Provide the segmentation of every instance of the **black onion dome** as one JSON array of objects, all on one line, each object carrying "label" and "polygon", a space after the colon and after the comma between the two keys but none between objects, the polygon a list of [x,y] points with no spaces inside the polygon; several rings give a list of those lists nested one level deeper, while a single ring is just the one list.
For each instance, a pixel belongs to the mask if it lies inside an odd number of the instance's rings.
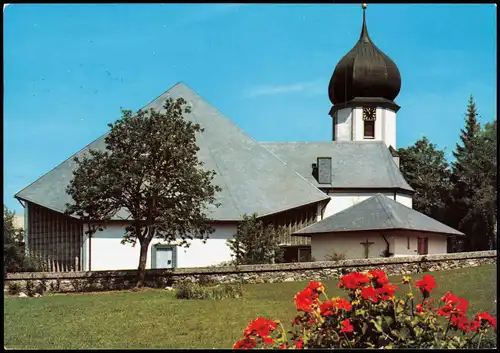
[{"label": "black onion dome", "polygon": [[359,97],[382,98],[386,100],[392,101],[396,98],[400,91],[401,85],[401,78],[400,73],[395,63],[386,55],[374,45],[368,34],[366,23],[365,4],[363,7],[363,23],[360,38],[354,47],[340,61],[337,65],[330,81],[328,91],[330,101],[334,104],[345,103]]}]

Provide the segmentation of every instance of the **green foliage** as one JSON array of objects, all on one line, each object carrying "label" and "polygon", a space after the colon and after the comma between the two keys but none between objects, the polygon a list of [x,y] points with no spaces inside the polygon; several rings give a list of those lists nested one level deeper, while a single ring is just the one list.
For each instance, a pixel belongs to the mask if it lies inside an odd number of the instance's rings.
[{"label": "green foliage", "polygon": [[22,268],[24,256],[23,231],[22,228],[16,228],[14,222],[15,212],[10,211],[4,204],[4,219],[3,223],[4,239],[4,273],[19,272]]},{"label": "green foliage", "polygon": [[285,232],[284,228],[277,228],[272,225],[265,225],[261,220],[257,219],[257,213],[250,216],[245,214],[242,221],[238,225],[237,232],[232,239],[228,239],[227,243],[233,254],[234,260],[236,264],[240,265],[261,264],[265,264],[281,262],[283,257],[283,251],[279,245],[280,238]]},{"label": "green foliage", "polygon": [[214,171],[204,169],[202,164],[197,158],[198,147],[196,143],[196,135],[203,132],[202,128],[184,118],[184,114],[190,114],[190,109],[183,98],[175,100],[170,98],[166,101],[162,113],[154,110],[140,111],[135,114],[127,110],[122,111],[123,117],[114,123],[108,125],[111,129],[105,139],[106,151],[90,150],[83,157],[74,159],[77,166],[67,191],[75,203],[68,204],[66,212],[88,220],[92,225],[89,230],[90,234],[106,227],[107,222],[120,211],[128,212],[134,221],[126,229],[122,243],[140,244],[138,287],[144,283],[146,259],[149,245],[154,237],[169,242],[176,242],[180,246],[189,246],[189,239],[202,239],[204,242],[213,231],[207,213],[207,207],[217,206],[215,194],[222,189],[212,183],[215,175]]},{"label": "green foliage", "polygon": [[24,257],[22,267],[19,271],[20,272],[46,272],[47,270],[47,263],[44,261],[38,256],[34,254],[26,254]]},{"label": "green foliage", "polygon": [[325,255],[325,260],[328,261],[338,261],[345,260],[346,258],[345,254],[343,253],[332,252],[332,253]]},{"label": "green foliage", "polygon": [[454,187],[452,195],[453,203],[453,225],[466,234],[466,250],[470,251],[477,250],[485,250],[493,248],[496,229],[496,199],[497,195],[496,180],[497,169],[496,154],[496,121],[486,125],[483,130],[478,120],[478,114],[476,105],[471,95],[465,118],[465,128],[461,129],[460,142],[456,144],[456,149],[453,153],[455,160],[452,164],[452,180]]},{"label": "green foliage", "polygon": [[496,120],[486,124],[483,129],[478,121],[478,111],[472,95],[469,100],[465,117],[465,126],[461,130],[460,141],[453,152],[454,160],[450,166],[446,160],[444,151],[439,149],[424,136],[412,146],[398,149],[400,157],[400,168],[406,180],[417,191],[413,197],[413,208],[466,234],[465,248],[458,246],[462,239],[458,239],[453,243],[453,248],[468,251],[495,249],[497,229],[496,220],[497,209],[496,205],[497,193],[496,181],[497,169],[497,149]]},{"label": "green foliage", "polygon": [[21,291],[21,287],[19,283],[15,282],[9,282],[8,287],[8,293],[12,295],[16,295],[20,293]]},{"label": "green foliage", "polygon": [[400,148],[398,152],[400,156],[400,169],[406,180],[416,192],[413,196],[413,207],[414,209],[440,221],[445,221],[445,214],[446,207],[449,202],[448,197],[451,187],[449,166],[446,160],[444,151],[439,149],[424,136],[413,145],[406,148]]},{"label": "green foliage", "polygon": [[243,296],[243,290],[241,284],[225,284],[213,286],[208,287],[200,284],[187,281],[182,281],[177,285],[176,298],[181,299],[208,300],[218,300],[230,298],[239,298]]},{"label": "green foliage", "polygon": [[[455,295],[449,291],[439,299],[430,298],[431,293],[437,287],[433,276],[426,275],[412,285],[410,276],[404,276],[400,283],[408,288],[405,297],[399,298],[394,294],[398,287],[391,284],[385,272],[380,270],[373,270],[366,273],[353,272],[342,277],[337,287],[346,289],[348,299],[328,296],[322,283],[317,281],[310,282],[305,289],[295,295],[294,300],[298,313],[292,323],[294,330],[286,332],[280,321],[259,317],[251,322],[243,332],[244,338],[236,342],[233,348],[262,348],[301,349],[321,348],[336,349],[341,348],[360,349],[374,348],[381,349],[404,348],[481,348],[485,346],[481,344],[482,337],[496,330],[496,319],[486,312],[477,313],[472,319],[467,318],[468,301]],[[413,291],[420,291],[423,300],[417,302]]]}]

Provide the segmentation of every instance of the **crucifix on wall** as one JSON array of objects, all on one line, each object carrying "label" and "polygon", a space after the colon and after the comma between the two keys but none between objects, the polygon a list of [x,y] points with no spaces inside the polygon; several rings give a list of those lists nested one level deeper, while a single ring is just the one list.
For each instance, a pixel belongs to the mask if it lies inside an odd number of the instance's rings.
[{"label": "crucifix on wall", "polygon": [[365,258],[368,258],[369,256],[369,246],[374,244],[374,242],[369,242],[367,238],[365,242],[363,242],[359,243],[365,247]]}]

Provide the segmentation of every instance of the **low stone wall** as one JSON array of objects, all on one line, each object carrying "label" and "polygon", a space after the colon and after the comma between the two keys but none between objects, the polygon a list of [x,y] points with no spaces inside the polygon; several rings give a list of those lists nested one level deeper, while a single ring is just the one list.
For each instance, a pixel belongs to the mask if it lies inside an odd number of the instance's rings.
[{"label": "low stone wall", "polygon": [[[479,252],[458,253],[441,255],[416,256],[350,260],[264,265],[250,265],[230,267],[181,268],[173,270],[166,270],[154,269],[146,271],[146,285],[151,287],[160,288],[171,285],[178,281],[186,280],[200,282],[233,283],[237,282],[250,283],[265,283],[299,281],[337,279],[344,274],[355,271],[363,271],[375,268],[384,270],[390,275],[410,274],[459,268],[474,267],[484,264],[496,264],[497,251],[483,251]],[[35,291],[64,292],[75,292],[105,290],[117,290],[131,288],[135,285],[136,270],[121,270],[117,271],[106,271],[51,273],[38,272],[34,273],[20,273],[8,274],[4,282],[4,289],[8,290],[11,286],[17,286],[23,291],[31,292]]]}]

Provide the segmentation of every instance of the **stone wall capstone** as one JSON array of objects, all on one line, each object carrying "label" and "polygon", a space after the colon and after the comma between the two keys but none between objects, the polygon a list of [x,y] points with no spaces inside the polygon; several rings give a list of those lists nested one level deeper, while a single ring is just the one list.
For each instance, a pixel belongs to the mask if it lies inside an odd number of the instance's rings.
[{"label": "stone wall capstone", "polygon": [[[482,251],[437,255],[397,257],[331,261],[257,265],[192,268],[180,268],[172,270],[152,269],[146,271],[146,285],[150,287],[161,288],[183,280],[198,282],[208,281],[218,283],[265,283],[320,280],[337,279],[344,274],[355,271],[363,271],[375,268],[385,270],[388,275],[397,275],[439,271],[460,268],[475,267],[484,264],[496,264],[497,251]],[[118,270],[112,271],[50,273],[39,272],[35,273],[16,273],[8,274],[4,281],[4,292],[15,282],[24,291],[26,287],[41,286],[48,292],[76,292],[129,289],[135,286],[136,270]]]}]

